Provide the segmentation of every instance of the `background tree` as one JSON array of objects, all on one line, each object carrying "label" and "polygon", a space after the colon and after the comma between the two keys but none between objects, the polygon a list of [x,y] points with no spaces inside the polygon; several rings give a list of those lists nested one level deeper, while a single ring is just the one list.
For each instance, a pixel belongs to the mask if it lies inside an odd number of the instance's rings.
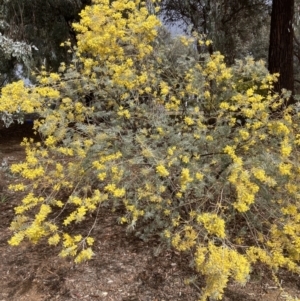
[{"label": "background tree", "polygon": [[0,62],[1,60],[0,69],[0,87],[7,83],[11,79],[15,78],[17,74],[14,67],[14,61],[23,62],[27,67],[32,57],[32,46],[24,42],[15,41],[11,39],[4,36],[0,32]]},{"label": "background tree", "polygon": [[293,24],[294,36],[294,46],[293,44],[294,50],[294,89],[295,95],[299,94],[300,92],[300,41],[300,32],[299,28],[300,14],[300,2],[299,0],[295,0],[294,7],[294,20]]},{"label": "background tree", "polygon": [[[0,0],[0,33],[8,42],[4,45],[10,45],[10,50],[14,42],[18,50],[11,51],[1,43],[0,50],[0,74],[1,72],[0,85],[12,81],[16,74],[16,69],[19,64],[28,69],[29,65],[33,68],[45,65],[53,70],[57,70],[60,63],[69,61],[71,57],[66,48],[60,47],[61,43],[69,39],[73,43],[75,43],[75,35],[72,26],[72,22],[79,20],[78,14],[86,4],[90,4],[91,0],[62,0],[64,1],[52,0],[45,1],[37,0],[32,1],[20,0],[14,0],[8,1]],[[18,47],[17,41],[21,42],[28,45],[26,49]],[[33,50],[28,56],[27,50]],[[35,46],[33,49],[29,45]]]},{"label": "background tree", "polygon": [[217,50],[224,54],[228,63],[232,64],[235,59],[239,59],[251,54],[256,59],[262,58],[267,59],[268,40],[270,19],[269,13],[270,6],[267,0],[248,0],[244,1],[230,0],[229,1],[221,0],[214,1],[208,0],[194,0],[180,1],[162,0],[161,16],[166,24],[177,24],[180,19],[182,27],[188,35],[193,31],[203,34],[213,41],[213,48],[209,51]]},{"label": "background tree", "polygon": [[[300,34],[297,25],[299,22],[299,10],[300,0],[295,0],[284,1],[278,0],[271,1],[261,0],[251,0],[241,1],[231,0],[227,1],[219,0],[215,1],[205,0],[196,0],[178,1],[162,0],[162,7],[161,16],[167,24],[180,24],[184,31],[189,34],[194,30],[201,34],[204,34],[213,41],[213,46],[210,50],[219,51],[225,55],[227,63],[233,64],[235,59],[239,59],[249,55],[253,56],[256,59],[263,59],[268,61],[270,73],[281,73],[279,80],[275,85],[274,89],[279,92],[283,87],[295,93],[299,93],[300,89],[300,75],[298,71],[300,66]],[[296,15],[294,19],[294,10],[296,6]],[[290,102],[295,101],[291,98]],[[179,19],[181,23],[177,23]]]},{"label": "background tree", "polygon": [[[268,60],[270,73],[280,73],[279,80],[274,85],[274,90],[279,93],[284,88],[290,90],[294,95],[294,72],[293,68],[294,64],[294,31],[293,27],[294,7],[294,0],[273,0],[272,4],[271,25],[270,34],[269,55]],[[290,98],[288,103],[294,102],[294,98]]]}]

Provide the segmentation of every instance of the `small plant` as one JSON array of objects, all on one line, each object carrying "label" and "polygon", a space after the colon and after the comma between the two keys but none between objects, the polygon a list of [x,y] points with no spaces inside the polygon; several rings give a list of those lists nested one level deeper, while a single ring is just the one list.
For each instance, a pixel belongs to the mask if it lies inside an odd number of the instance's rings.
[{"label": "small plant", "polygon": [[8,200],[9,199],[7,195],[1,194],[0,195],[0,203],[6,203]]},{"label": "small plant", "polygon": [[[42,117],[34,123],[35,130],[44,138],[42,143],[24,138],[23,145],[26,150],[26,161],[11,166],[11,171],[21,177],[20,182],[9,187],[26,195],[15,209],[16,216],[10,227],[14,234],[8,243],[18,246],[25,238],[35,243],[46,238],[50,245],[61,245],[60,257],[73,256],[76,263],[89,259],[94,255],[92,229],[87,229],[85,233],[68,233],[69,225],[79,223],[90,216],[88,213],[120,207],[125,209],[118,221],[145,239],[152,235],[159,235],[164,242],[178,251],[192,253],[195,270],[207,280],[200,300],[221,299],[230,278],[244,285],[249,278],[253,264],[259,261],[275,272],[282,267],[299,274],[299,189],[300,167],[298,161],[298,151],[300,142],[299,115],[292,107],[284,108],[280,117],[274,118],[274,112],[281,108],[289,94],[284,91],[282,95],[274,94],[271,89],[278,76],[269,74],[263,61],[255,62],[250,56],[228,68],[221,53],[208,54],[205,50],[210,41],[182,37],[164,44],[158,35],[159,22],[140,1],[115,1],[97,0],[81,12],[81,21],[73,26],[78,33],[73,62],[69,67],[62,63],[58,73],[50,73],[43,69],[37,77],[39,84],[34,87],[24,87],[23,82],[15,82],[1,89],[0,110],[10,112],[19,108],[28,113],[36,112]],[[175,44],[183,51],[179,56],[169,52]],[[193,51],[196,41],[204,50],[199,56]],[[48,104],[55,104],[55,111]]]}]

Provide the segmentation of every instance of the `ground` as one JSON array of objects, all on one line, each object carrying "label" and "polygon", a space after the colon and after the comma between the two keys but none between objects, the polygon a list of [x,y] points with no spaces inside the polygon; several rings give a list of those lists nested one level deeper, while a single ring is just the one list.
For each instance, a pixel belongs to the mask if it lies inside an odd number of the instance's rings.
[{"label": "ground", "polygon": [[[8,184],[16,180],[8,171],[9,165],[24,158],[24,151],[20,145],[23,136],[33,136],[30,123],[20,126],[14,126],[8,129],[0,128],[0,251],[1,255],[0,268],[0,301],[49,301],[56,300],[63,301],[76,300],[147,301],[195,301],[199,299],[200,291],[199,283],[188,285],[184,284],[185,279],[190,278],[194,273],[189,264],[188,255],[183,255],[171,250],[162,249],[157,239],[146,242],[139,240],[132,234],[128,234],[123,226],[116,223],[117,215],[113,213],[101,215],[93,233],[96,240],[94,247],[95,257],[87,263],[76,265],[70,260],[57,257],[59,250],[49,246],[43,242],[36,245],[26,243],[18,247],[11,247],[6,243],[11,234],[9,226],[14,214],[13,208],[18,202],[20,197],[7,189]],[[253,273],[249,282],[244,288],[231,283],[225,293],[223,301],[247,301],[262,300],[267,301],[286,300],[285,295],[272,281],[270,275],[262,268],[258,267]],[[281,271],[279,277],[283,287],[294,297],[300,297],[300,277],[288,275],[285,271]],[[85,223],[82,227],[90,226]]]}]

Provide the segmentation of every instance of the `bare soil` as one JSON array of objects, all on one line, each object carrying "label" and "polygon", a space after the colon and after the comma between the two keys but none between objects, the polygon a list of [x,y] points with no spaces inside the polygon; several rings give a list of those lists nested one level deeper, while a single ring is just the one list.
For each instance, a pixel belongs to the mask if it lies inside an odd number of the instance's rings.
[{"label": "bare soil", "polygon": [[[125,228],[117,223],[117,215],[113,213],[102,213],[92,235],[97,239],[94,246],[95,257],[89,262],[77,265],[70,260],[57,257],[59,250],[42,242],[36,245],[25,243],[18,247],[10,247],[7,242],[11,234],[9,227],[14,215],[14,206],[18,204],[20,196],[8,191],[8,185],[16,180],[8,171],[10,164],[24,159],[24,151],[20,145],[23,136],[34,136],[30,124],[0,129],[0,267],[0,301],[44,301],[57,300],[61,301],[78,300],[147,301],[194,301],[199,299],[201,291],[197,283],[189,285],[184,284],[184,280],[191,277],[194,273],[189,264],[188,256],[172,251],[161,248],[159,241],[154,239],[147,242],[139,240],[132,234],[126,233]],[[258,267],[254,272],[248,284],[244,288],[231,283],[225,292],[224,301],[246,301],[263,300],[267,301],[286,300],[285,295],[272,280],[270,275],[262,268]],[[282,271],[279,276],[283,286],[292,296],[300,298],[300,276],[292,276]],[[82,227],[90,226],[85,223]]]}]

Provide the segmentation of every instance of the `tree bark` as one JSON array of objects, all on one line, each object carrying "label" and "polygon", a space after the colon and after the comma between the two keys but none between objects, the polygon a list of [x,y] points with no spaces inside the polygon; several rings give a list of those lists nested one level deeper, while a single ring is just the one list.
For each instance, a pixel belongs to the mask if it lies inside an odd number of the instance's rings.
[{"label": "tree bark", "polygon": [[[274,91],[280,93],[282,88],[292,91],[292,96],[294,93],[294,82],[293,59],[293,27],[292,25],[294,13],[294,0],[273,0],[272,6],[271,23],[270,35],[269,54],[269,69],[270,73],[278,73],[280,74],[278,82],[274,86]],[[293,96],[287,101],[287,105],[294,103]]]}]

